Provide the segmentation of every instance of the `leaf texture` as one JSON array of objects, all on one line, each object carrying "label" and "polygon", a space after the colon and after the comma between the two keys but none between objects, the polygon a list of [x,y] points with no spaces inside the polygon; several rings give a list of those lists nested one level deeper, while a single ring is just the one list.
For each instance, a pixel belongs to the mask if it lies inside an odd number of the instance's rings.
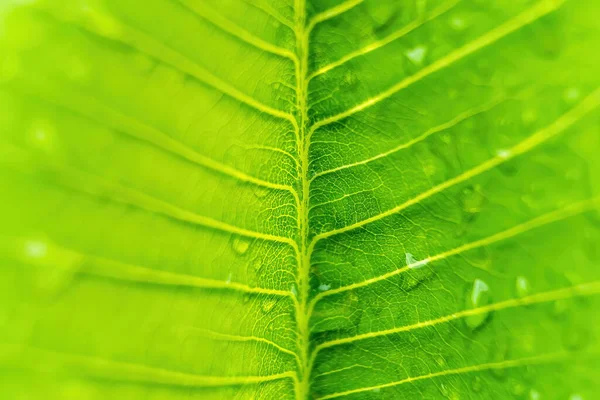
[{"label": "leaf texture", "polygon": [[599,392],[600,196],[600,44],[599,3],[593,0],[66,0],[3,1],[0,22],[0,184],[2,188],[0,238],[0,397],[10,399],[505,399],[592,399]]}]

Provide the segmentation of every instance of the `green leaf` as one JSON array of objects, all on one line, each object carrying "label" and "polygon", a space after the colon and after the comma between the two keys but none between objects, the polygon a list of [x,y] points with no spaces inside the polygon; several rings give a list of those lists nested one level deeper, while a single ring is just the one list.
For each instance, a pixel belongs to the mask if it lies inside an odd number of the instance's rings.
[{"label": "green leaf", "polygon": [[600,4],[595,0],[224,0],[4,0],[0,22],[0,263],[0,397],[8,399],[446,399],[593,399],[599,391],[600,223]]}]

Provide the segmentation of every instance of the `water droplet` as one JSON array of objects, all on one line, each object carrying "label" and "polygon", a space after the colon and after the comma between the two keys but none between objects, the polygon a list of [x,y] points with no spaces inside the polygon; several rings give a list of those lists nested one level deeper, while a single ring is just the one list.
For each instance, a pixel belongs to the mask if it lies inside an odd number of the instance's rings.
[{"label": "water droplet", "polygon": [[425,58],[427,52],[427,48],[424,46],[417,46],[416,48],[410,49],[405,52],[405,55],[416,65],[421,65],[423,62]]},{"label": "water droplet", "polygon": [[290,291],[294,297],[297,297],[298,295],[297,289],[295,284],[292,284],[290,288]]},{"label": "water droplet", "polygon": [[[475,279],[473,286],[467,295],[465,305],[467,309],[472,309],[482,307],[488,304],[490,300],[489,286],[484,281],[479,279]],[[464,321],[468,328],[474,330],[482,325],[487,319],[489,315],[489,311],[488,311],[465,317]]]},{"label": "water droplet", "polygon": [[401,287],[406,291],[412,290],[434,274],[433,269],[428,265],[429,259],[427,258],[423,260],[419,261],[414,260],[414,258],[408,252],[406,256],[407,260],[407,265],[409,269],[402,274],[400,278],[401,280]]},{"label": "water droplet", "polygon": [[48,253],[48,245],[46,242],[38,240],[29,240],[26,241],[24,250],[27,257],[38,259],[44,258]]},{"label": "water droplet", "polygon": [[324,284],[320,284],[318,288],[321,291],[326,291],[330,289],[331,287],[331,285]]},{"label": "water droplet", "polygon": [[371,390],[373,391],[371,392],[378,393],[381,391],[381,388],[375,388]]},{"label": "water droplet", "polygon": [[521,298],[526,296],[528,295],[530,290],[530,286],[528,280],[523,276],[518,276],[516,279],[516,286],[515,288],[517,297]]},{"label": "water droplet", "polygon": [[406,260],[406,264],[409,268],[413,269],[417,269],[422,267],[428,264],[429,260],[429,258],[425,258],[425,259],[419,261],[415,259],[413,255],[411,253],[407,253],[405,254]]},{"label": "water droplet", "polygon": [[539,400],[541,399],[541,395],[537,390],[533,389],[532,388],[529,392],[529,399],[532,400]]},{"label": "water droplet", "polygon": [[237,237],[233,239],[232,246],[235,252],[241,255],[245,254],[250,246],[250,242],[248,240],[238,237]]},{"label": "water droplet", "polygon": [[569,395],[569,400],[583,400],[583,398],[580,394],[576,393]]},{"label": "water droplet", "polygon": [[460,202],[464,211],[471,214],[475,214],[479,212],[484,204],[485,198],[481,190],[481,185],[475,185],[465,188],[461,193],[460,198]]},{"label": "water droplet", "polygon": [[262,309],[264,312],[268,312],[272,310],[276,303],[276,301],[274,300],[267,300],[262,303]]},{"label": "water droplet", "polygon": [[509,158],[511,155],[512,154],[510,150],[504,149],[499,149],[496,153],[499,158],[505,159]]},{"label": "water droplet", "polygon": [[474,392],[480,392],[482,388],[482,381],[480,377],[475,377],[472,382],[471,387]]},{"label": "water droplet", "polygon": [[226,284],[230,284],[232,279],[232,273],[229,273],[227,278],[226,280]]},{"label": "water droplet", "polygon": [[566,89],[563,96],[564,100],[568,103],[573,103],[577,101],[580,98],[581,94],[579,89],[575,87],[571,87],[567,89]]}]

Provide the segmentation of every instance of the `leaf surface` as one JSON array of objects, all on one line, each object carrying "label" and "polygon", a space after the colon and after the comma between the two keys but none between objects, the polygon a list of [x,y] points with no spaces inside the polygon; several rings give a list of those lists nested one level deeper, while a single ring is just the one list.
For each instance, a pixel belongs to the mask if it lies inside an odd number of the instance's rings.
[{"label": "leaf surface", "polygon": [[1,216],[0,397],[14,399],[334,399],[592,399],[598,391],[600,261],[600,53],[599,4],[591,0],[346,0],[88,0],[39,0],[31,2],[3,1],[0,46]]}]

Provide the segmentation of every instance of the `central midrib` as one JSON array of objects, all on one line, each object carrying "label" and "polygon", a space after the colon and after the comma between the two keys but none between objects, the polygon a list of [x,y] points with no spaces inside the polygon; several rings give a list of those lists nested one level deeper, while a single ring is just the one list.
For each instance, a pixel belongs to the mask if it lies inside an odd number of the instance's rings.
[{"label": "central midrib", "polygon": [[309,220],[308,216],[309,204],[309,188],[308,165],[310,144],[307,129],[308,118],[307,113],[308,108],[307,103],[308,45],[309,30],[306,24],[306,0],[295,0],[295,30],[297,59],[296,64],[296,86],[298,129],[297,140],[297,148],[300,159],[300,174],[301,200],[298,212],[299,247],[298,268],[299,295],[298,307],[296,311],[296,317],[298,333],[298,344],[300,355],[299,378],[296,385],[296,400],[304,400],[309,397],[310,389],[310,359],[309,352],[310,344],[309,321],[310,317],[308,304],[310,271]]}]

